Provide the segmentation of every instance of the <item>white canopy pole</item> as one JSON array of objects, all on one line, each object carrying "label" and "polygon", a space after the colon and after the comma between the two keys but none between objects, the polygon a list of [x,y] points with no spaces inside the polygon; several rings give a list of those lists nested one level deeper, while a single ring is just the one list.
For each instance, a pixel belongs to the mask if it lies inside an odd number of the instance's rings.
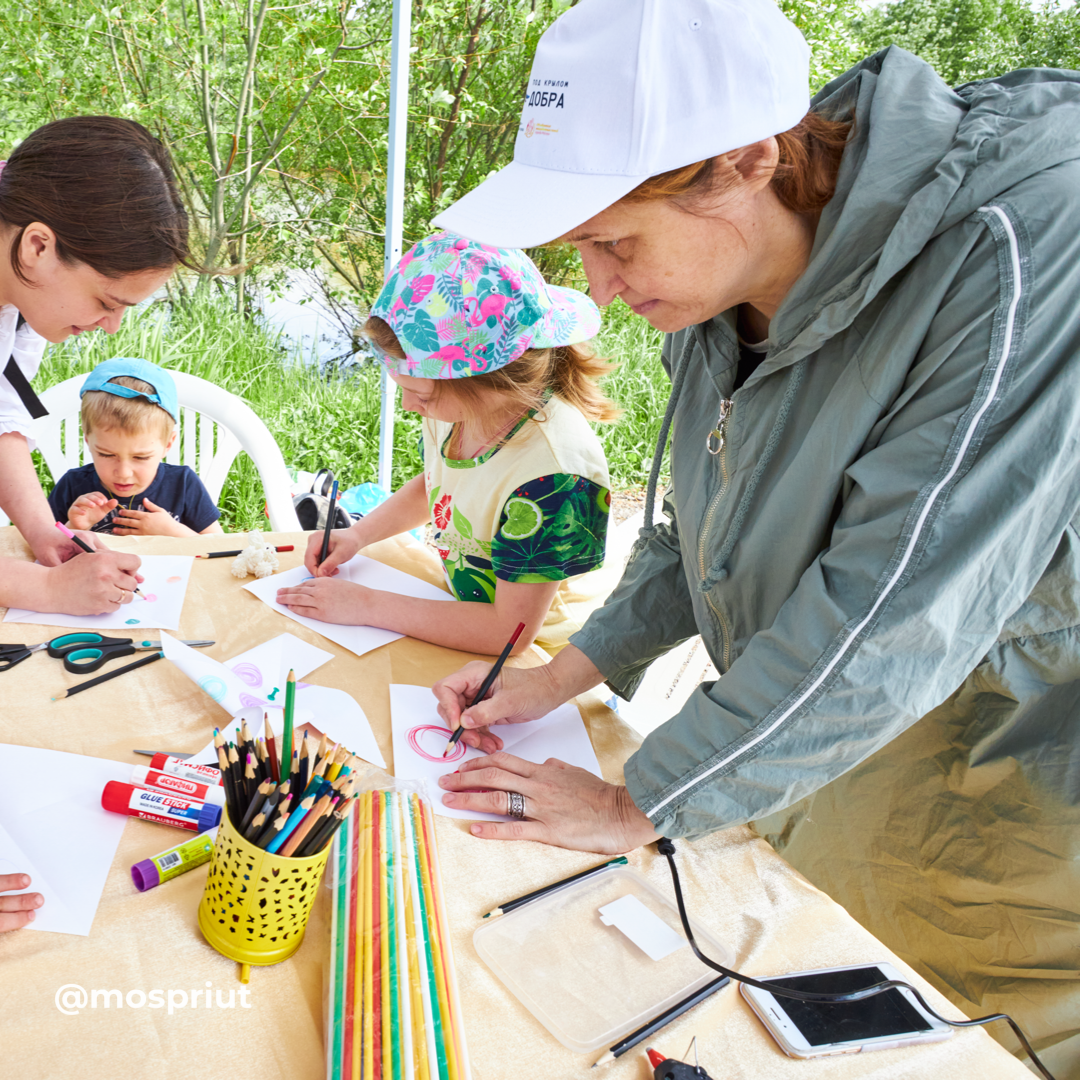
[{"label": "white canopy pole", "polygon": [[[393,0],[387,177],[384,261],[384,278],[401,258],[405,179],[409,64],[411,33],[411,0]],[[390,379],[386,367],[381,365],[381,388],[378,484],[390,492],[393,453],[394,409],[396,386]]]}]

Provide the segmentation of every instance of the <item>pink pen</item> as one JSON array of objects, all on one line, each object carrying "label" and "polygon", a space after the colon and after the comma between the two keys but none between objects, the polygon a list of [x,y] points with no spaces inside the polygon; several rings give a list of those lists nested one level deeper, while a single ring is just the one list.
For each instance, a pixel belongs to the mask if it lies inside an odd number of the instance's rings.
[{"label": "pink pen", "polygon": [[[71,540],[88,553],[93,554],[94,550],[64,524],[58,521],[54,524],[65,536]],[[144,599],[146,599],[137,586],[134,590],[135,594]]]}]

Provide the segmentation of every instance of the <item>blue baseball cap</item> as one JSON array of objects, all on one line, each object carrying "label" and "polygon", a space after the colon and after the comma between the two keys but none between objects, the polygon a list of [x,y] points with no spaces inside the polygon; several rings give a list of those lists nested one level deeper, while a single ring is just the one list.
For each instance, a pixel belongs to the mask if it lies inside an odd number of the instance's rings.
[{"label": "blue baseball cap", "polygon": [[[97,365],[87,377],[80,391],[80,398],[89,391],[102,391],[126,398],[142,398],[162,408],[173,417],[174,421],[179,422],[179,408],[175,383],[171,375],[164,369],[146,360],[134,358],[112,358]],[[156,391],[152,394],[145,393],[109,381],[121,376],[139,379],[153,386]]]}]

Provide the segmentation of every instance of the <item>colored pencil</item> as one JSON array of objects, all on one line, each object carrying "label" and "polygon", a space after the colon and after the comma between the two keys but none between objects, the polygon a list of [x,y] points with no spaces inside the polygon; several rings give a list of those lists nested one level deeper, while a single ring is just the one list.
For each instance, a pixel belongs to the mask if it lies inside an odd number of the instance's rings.
[{"label": "colored pencil", "polygon": [[299,845],[321,818],[331,810],[336,797],[327,794],[314,803],[311,809],[290,834],[280,853],[285,857],[292,856]]},{"label": "colored pencil", "polygon": [[[484,699],[494,683],[514,646],[525,628],[525,623],[519,623],[512,636],[502,651],[467,708],[471,708]],[[465,730],[459,723],[448,742],[443,754],[444,759],[448,755],[460,739]]]},{"label": "colored pencil", "polygon": [[294,670],[290,669],[287,677],[285,697],[284,720],[284,728],[282,737],[281,758],[281,780],[289,779],[293,754],[293,728],[295,707],[296,679]]},{"label": "colored pencil", "polygon": [[365,792],[353,800],[335,839],[331,858],[334,866],[330,979],[331,1024],[327,1039],[327,1080],[471,1080],[460,1015],[461,1009],[441,892],[433,826],[424,801],[401,791]]},{"label": "colored pencil", "polygon": [[496,917],[577,881],[602,872],[609,867],[619,865],[627,865],[628,859],[624,856],[620,856],[602,864],[592,867],[504,903],[484,915],[483,918]]},{"label": "colored pencil", "polygon": [[326,561],[329,553],[330,534],[333,528],[338,492],[338,482],[335,478],[333,482],[327,514],[319,562],[321,564]]},{"label": "colored pencil", "polygon": [[240,824],[240,830],[245,833],[252,819],[259,810],[266,808],[266,804],[270,804],[269,796],[273,787],[272,781],[267,780],[258,785],[255,795],[251,800]]},{"label": "colored pencil", "polygon": [[298,786],[298,790],[305,790],[307,786],[310,767],[308,756],[308,734],[305,729],[298,752],[299,779]]},{"label": "colored pencil", "polygon": [[594,1068],[616,1059],[729,983],[731,978],[722,976],[709,982],[625,1037],[606,1052],[593,1064]]},{"label": "colored pencil", "polygon": [[95,686],[99,685],[133,670],[143,667],[164,657],[164,652],[160,651],[151,654],[132,663],[120,668],[101,675],[60,692],[50,699],[54,701],[64,699]]},{"label": "colored pencil", "polygon": [[[239,550],[220,551],[197,555],[194,557],[200,559],[211,559],[227,557],[233,557],[241,555],[243,552]],[[274,547],[274,551],[280,553],[294,551],[294,545],[282,545]]]},{"label": "colored pencil", "polygon": [[291,794],[283,797],[276,809],[276,817],[268,817],[262,832],[254,842],[259,848],[265,848],[277,834],[278,827],[283,827],[288,817],[290,804],[293,798]]},{"label": "colored pencil", "polygon": [[267,750],[271,773],[271,776],[275,783],[280,782],[280,771],[278,759],[278,754],[273,731],[269,721],[268,713],[264,711],[264,729],[266,732]]}]

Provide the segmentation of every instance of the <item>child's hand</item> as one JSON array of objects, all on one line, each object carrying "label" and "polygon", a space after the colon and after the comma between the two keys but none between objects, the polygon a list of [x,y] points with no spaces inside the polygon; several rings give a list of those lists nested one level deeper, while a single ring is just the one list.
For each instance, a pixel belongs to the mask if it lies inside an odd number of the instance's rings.
[{"label": "child's hand", "polygon": [[109,499],[103,494],[99,492],[93,492],[79,496],[68,510],[68,527],[74,530],[89,530],[106,516],[119,502],[115,499]]},{"label": "child's hand", "polygon": [[182,525],[167,511],[144,498],[142,502],[145,510],[127,509],[120,509],[113,523],[113,535],[163,535],[182,536],[191,535],[191,531]]},{"label": "child's hand", "polygon": [[[8,897],[0,896],[0,932],[20,929],[35,919],[35,909],[43,906],[44,898],[40,893],[25,893]],[[31,878],[25,874],[0,875],[0,893],[26,889],[31,885]]]},{"label": "child's hand", "polygon": [[374,590],[357,584],[325,578],[312,578],[296,586],[278,590],[277,601],[299,615],[332,623],[359,625],[368,624],[364,614]]},{"label": "child's hand", "polygon": [[311,575],[321,578],[327,578],[336,574],[339,566],[353,557],[362,545],[354,526],[347,529],[331,530],[328,556],[324,563],[319,563],[324,534],[324,530],[317,530],[310,536],[305,556],[305,566]]}]

